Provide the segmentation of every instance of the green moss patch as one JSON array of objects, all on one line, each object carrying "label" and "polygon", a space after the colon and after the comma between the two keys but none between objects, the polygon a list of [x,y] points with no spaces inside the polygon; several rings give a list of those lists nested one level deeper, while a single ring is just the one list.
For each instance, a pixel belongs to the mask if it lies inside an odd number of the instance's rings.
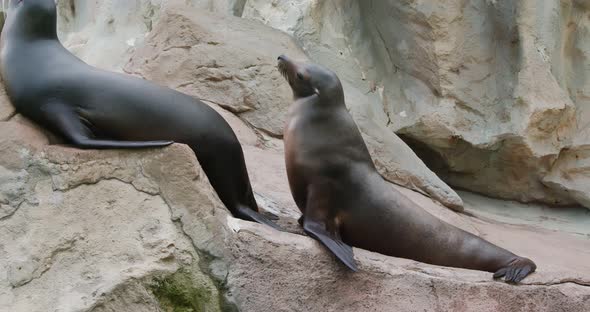
[{"label": "green moss patch", "polygon": [[229,302],[224,295],[225,289],[222,285],[222,283],[211,278],[207,272],[200,267],[204,265],[205,257],[199,257],[195,256],[195,259],[199,259],[203,261],[194,261],[192,265],[180,269],[175,273],[166,276],[153,278],[149,285],[152,292],[159,302],[161,309],[165,312],[235,312],[240,310],[235,305]]},{"label": "green moss patch", "polygon": [[211,288],[203,282],[196,281],[193,275],[189,270],[182,269],[172,275],[162,279],[156,279],[151,287],[154,294],[158,299],[163,310],[167,312],[184,312],[219,311],[218,304],[218,300],[212,298],[216,296]]}]

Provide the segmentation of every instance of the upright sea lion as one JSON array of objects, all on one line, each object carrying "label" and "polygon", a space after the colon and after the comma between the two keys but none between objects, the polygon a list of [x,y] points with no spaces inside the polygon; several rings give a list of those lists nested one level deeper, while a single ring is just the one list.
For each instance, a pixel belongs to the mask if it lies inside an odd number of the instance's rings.
[{"label": "upright sea lion", "polygon": [[252,191],[241,146],[231,127],[216,111],[197,99],[184,94],[129,75],[105,71],[89,66],[64,48],[58,39],[56,28],[57,14],[54,0],[10,0],[7,18],[0,38],[1,58],[1,72],[8,96],[18,112],[49,130],[61,136],[76,147],[87,149],[161,147],[176,142],[187,144],[193,150],[209,180],[223,203],[236,217],[268,224],[277,227],[260,213]]},{"label": "upright sea lion", "polygon": [[279,56],[278,67],[292,88],[295,102],[290,108],[284,133],[285,155],[288,178],[293,197],[302,214],[300,221],[306,233],[318,240],[336,255],[338,259],[351,269],[357,271],[351,245],[387,255],[406,258],[437,265],[495,272],[493,278],[504,277],[507,282],[518,282],[536,269],[536,265],[529,259],[517,256],[474,235],[442,221],[427,212],[402,194],[391,188],[378,173],[356,124],[346,108],[342,86],[337,76],[331,71],[319,65],[297,63],[284,56]]}]

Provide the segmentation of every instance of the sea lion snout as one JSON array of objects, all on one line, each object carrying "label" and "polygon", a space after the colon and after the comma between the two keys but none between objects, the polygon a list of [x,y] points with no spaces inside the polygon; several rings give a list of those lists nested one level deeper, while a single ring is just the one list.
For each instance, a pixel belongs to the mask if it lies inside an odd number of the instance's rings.
[{"label": "sea lion snout", "polygon": [[293,91],[295,98],[303,98],[320,94],[320,86],[317,85],[317,81],[312,76],[316,75],[317,71],[314,71],[314,67],[312,67],[307,64],[295,61],[283,54],[278,57],[278,63],[277,67],[282,76],[287,80]]},{"label": "sea lion snout", "polygon": [[277,64],[279,69],[287,70],[288,68],[286,67],[290,67],[294,64],[293,63],[286,55],[283,54],[277,57]]},{"label": "sea lion snout", "polygon": [[290,73],[293,69],[293,64],[288,57],[284,55],[280,55],[277,59],[278,63],[277,62],[277,67],[282,76],[291,84],[292,84],[292,80],[290,78]]},{"label": "sea lion snout", "polygon": [[277,60],[278,62],[278,67],[287,70],[295,70],[295,72],[297,68],[296,67],[297,63],[292,60],[288,57],[286,55],[282,54],[283,55],[278,56]]}]

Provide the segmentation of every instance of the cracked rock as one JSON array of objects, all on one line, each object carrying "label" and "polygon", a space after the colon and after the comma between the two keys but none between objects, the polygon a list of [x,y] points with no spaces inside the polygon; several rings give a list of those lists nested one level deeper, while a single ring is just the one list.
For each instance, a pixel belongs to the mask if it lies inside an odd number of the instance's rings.
[{"label": "cracked rock", "polygon": [[[292,101],[292,92],[276,68],[276,57],[287,52],[290,57],[304,61],[310,60],[288,35],[255,22],[230,16],[217,16],[197,11],[188,12],[182,7],[170,5],[160,12],[160,18],[154,27],[154,31],[145,39],[145,44],[139,47],[125,68],[126,71],[182,91],[218,105],[240,116],[243,120],[263,134],[276,138],[281,138],[288,108]],[[430,170],[401,139],[386,127],[374,106],[375,95],[368,95],[347,76],[341,74],[346,92],[347,103],[364,136],[379,171],[390,181],[419,191],[437,200],[452,209],[461,211],[463,203],[459,196]],[[342,64],[333,64],[334,70],[340,70]],[[169,48],[179,46],[187,48]]]},{"label": "cracked rock", "polygon": [[[369,102],[382,127],[401,136],[430,168],[448,184],[492,197],[562,206],[577,204],[590,208],[587,167],[588,157],[587,148],[590,138],[590,8],[585,1],[466,1],[454,0],[438,1],[346,0],[338,1],[278,0],[248,0],[243,11],[243,18],[253,19],[293,35],[313,59],[336,69],[339,75],[364,92],[375,96]],[[417,184],[418,188],[439,200],[434,194],[444,194],[447,190],[437,188],[437,183]]]},{"label": "cracked rock", "polygon": [[[195,95],[203,95],[240,115],[240,119],[217,105],[213,105],[230,123],[243,145],[252,184],[262,209],[276,213],[287,233],[231,217],[220,202],[189,147],[179,144],[151,150],[81,150],[60,144],[60,140],[32,125],[19,115],[0,123],[0,268],[0,312],[59,312],[252,311],[590,311],[590,247],[587,211],[569,210],[563,215],[543,206],[520,205],[464,193],[466,214],[457,214],[418,192],[392,185],[430,213],[463,229],[536,261],[539,270],[516,286],[492,280],[490,273],[434,266],[353,249],[361,271],[353,275],[316,241],[303,234],[296,220],[300,216],[289,192],[280,137],[283,110],[290,101],[287,87],[274,69],[274,44],[292,55],[306,56],[288,36],[255,22],[229,17],[213,17],[195,7],[236,15],[244,1],[131,1],[60,1],[60,19],[70,18],[62,34],[72,49],[94,65],[117,70],[131,58],[127,70]],[[376,109],[353,105],[352,110],[386,175],[392,177],[399,173],[386,152],[378,152],[380,148],[399,153],[413,173],[422,170],[414,155],[407,157],[397,136],[383,137],[389,121]],[[444,203],[444,183],[433,180],[428,174],[404,174],[397,177]],[[364,100],[351,79],[345,78],[353,99]],[[160,6],[172,3],[187,5],[160,11]],[[334,5],[337,1],[308,1],[317,5]],[[129,33],[138,38],[131,49],[128,45]],[[122,27],[126,38],[108,31]],[[98,13],[95,20],[85,16],[88,12]],[[96,49],[108,42],[108,51]]]}]

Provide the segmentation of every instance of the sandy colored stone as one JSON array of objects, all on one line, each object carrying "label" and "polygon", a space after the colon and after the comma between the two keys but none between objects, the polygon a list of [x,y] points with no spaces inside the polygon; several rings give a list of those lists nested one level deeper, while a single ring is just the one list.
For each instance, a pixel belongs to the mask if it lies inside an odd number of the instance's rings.
[{"label": "sandy colored stone", "polygon": [[[335,268],[336,259],[317,248],[319,244],[306,238],[289,234],[272,235],[266,229],[243,224],[234,249],[240,251],[236,270],[230,273],[229,282],[235,287],[233,292],[246,294],[236,302],[246,311],[544,311],[583,311],[590,307],[588,287],[577,283],[588,283],[588,274],[583,278],[563,278],[563,273],[546,268],[527,279],[523,285],[515,287],[499,282],[491,281],[489,273],[464,270],[451,270],[396,258],[390,258],[355,248],[355,258],[360,264],[361,273],[352,274],[343,267]],[[578,266],[582,260],[568,259],[570,265]]]},{"label": "sandy colored stone", "polygon": [[525,202],[538,201],[554,205],[587,204],[585,192],[575,185],[587,184],[587,176],[578,174],[569,181],[555,181],[556,164],[563,165],[558,157],[569,157],[561,150],[581,148],[588,144],[590,86],[587,82],[590,71],[589,50],[589,6],[580,1],[543,2],[459,1],[454,0],[433,2],[417,1],[286,1],[247,0],[242,17],[257,20],[293,35],[314,60],[333,67],[357,88],[376,95],[372,107],[381,122],[404,139],[430,168],[451,185],[499,198],[513,199]]},{"label": "sandy colored stone", "polygon": [[[24,200],[11,215],[0,217],[0,267],[0,297],[5,304],[0,311],[43,311],[54,309],[65,311],[157,311],[161,303],[154,294],[153,281],[199,263],[195,285],[226,279],[232,300],[243,311],[323,311],[328,310],[357,311],[383,310],[393,307],[415,311],[439,307],[443,310],[492,311],[514,307],[524,310],[552,311],[558,307],[571,311],[587,309],[590,279],[590,269],[587,262],[589,241],[578,236],[527,226],[510,225],[457,215],[428,198],[406,189],[401,191],[434,215],[523,255],[533,258],[539,265],[539,272],[526,279],[524,285],[516,287],[492,281],[489,273],[432,266],[355,249],[355,256],[361,268],[360,274],[350,274],[317,242],[305,236],[279,232],[264,226],[231,218],[221,205],[188,147],[176,144],[168,148],[145,151],[85,151],[57,145],[48,146],[29,126],[12,121],[0,124],[0,130],[16,128],[0,140],[1,145],[27,152],[1,154],[0,164],[6,172],[17,173],[11,181],[0,180],[0,190],[19,182],[25,186],[20,197]],[[281,168],[282,155],[276,151],[259,149],[253,146],[246,149],[248,165],[255,170],[266,168],[267,181],[253,180],[262,197],[287,200],[290,194],[286,183],[271,184],[284,180]],[[295,215],[293,202],[279,206]],[[208,291],[217,289],[209,285]]]},{"label": "sandy colored stone", "polygon": [[[257,23],[229,16],[217,16],[194,10],[187,12],[183,7],[171,6],[164,11],[151,34],[133,56],[129,64],[125,67],[126,71],[182,91],[225,108],[237,114],[255,128],[278,137],[282,136],[286,108],[291,101],[291,91],[276,68],[276,57],[287,51],[294,51],[294,57],[305,57],[290,37]],[[249,36],[253,32],[257,36]]]},{"label": "sandy colored stone", "polygon": [[[155,25],[154,31],[138,49],[125,69],[126,71],[182,91],[223,107],[237,114],[250,125],[266,135],[281,138],[286,114],[292,101],[292,93],[287,84],[276,69],[276,57],[283,53],[302,61],[309,61],[302,50],[297,47],[289,36],[254,22],[230,16],[217,16],[195,11],[187,11],[174,6],[170,6],[161,13],[160,22]],[[378,168],[391,181],[423,192],[456,210],[462,209],[462,202],[455,192],[427,168],[421,160],[393,133],[379,120],[380,114],[372,109],[372,99],[355,86],[345,81],[346,102],[365,137]],[[256,32],[256,36],[248,35]]]},{"label": "sandy colored stone", "polygon": [[[199,243],[203,251],[214,253],[217,249],[208,250],[207,244],[190,238],[177,220],[192,210],[201,210],[191,214],[199,218],[199,222],[191,222],[191,233],[206,228],[209,235],[199,235],[211,245],[214,228],[203,224],[215,217],[215,209],[223,216],[225,211],[190,149],[182,145],[142,152],[123,151],[85,151],[57,145],[48,146],[27,124],[12,121],[0,123],[3,136],[0,140],[0,145],[10,152],[0,155],[0,194],[3,199],[1,212],[11,211],[0,215],[1,249],[0,264],[0,299],[3,303],[1,311],[90,311],[106,304],[104,299],[120,292],[129,292],[137,279],[145,281],[142,288],[150,299],[148,283],[157,277],[168,275],[202,260],[194,246]],[[209,276],[199,271],[212,291],[213,304],[218,306],[217,289]],[[154,309],[158,308],[158,301],[147,301]],[[128,307],[129,311],[139,311]]]},{"label": "sandy colored stone", "polygon": [[[237,307],[242,311],[590,311],[590,244],[586,210],[572,208],[563,210],[491,199],[464,192],[466,214],[457,214],[432,199],[408,189],[392,185],[433,215],[537,262],[538,270],[517,287],[491,280],[491,273],[439,267],[354,249],[361,272],[350,274],[322,245],[302,233],[295,220],[300,215],[291,197],[286,178],[281,140],[268,135],[272,131],[255,130],[253,121],[280,117],[278,103],[270,109],[260,108],[235,115],[217,107],[242,141],[254,191],[261,207],[282,217],[278,222],[290,232],[279,232],[261,225],[232,218],[217,197],[191,150],[182,144],[152,150],[81,150],[66,146],[19,115],[0,123],[0,312],[86,311],[91,312],[132,312],[165,311],[181,303],[166,295],[168,288],[200,300],[197,310],[222,311]],[[110,1],[79,3],[76,17],[69,21],[81,29],[80,35],[96,33],[95,41],[80,44],[78,52],[104,67],[117,69],[135,50],[121,49],[121,36],[103,31],[113,9],[114,28],[135,25],[129,34],[148,30],[136,25],[147,7],[161,4],[154,0],[120,4]],[[224,30],[214,36],[228,38],[254,50],[256,36],[276,36],[280,44],[289,38],[258,24],[231,18],[223,19],[187,9],[173,17],[200,16],[200,33],[173,31],[174,27],[186,25],[155,9],[171,27],[149,36],[146,44],[157,37],[180,41],[162,41],[172,45],[193,38],[208,38],[207,24]],[[385,136],[388,125],[381,102],[373,100],[350,107],[381,170],[397,170],[379,162],[397,162],[415,172],[420,168],[391,131]],[[585,158],[583,140],[584,131],[579,133],[571,150],[562,150],[550,169],[543,183],[560,192],[578,193],[584,200]],[[184,60],[192,65],[203,57],[190,54],[182,48],[169,50],[170,60],[160,54],[162,69],[154,64],[139,69],[158,74],[168,68],[192,79],[190,68],[184,72],[172,60]],[[349,58],[333,58],[330,46],[341,39],[335,33],[338,19],[323,18],[327,27],[322,38],[333,38],[312,57],[322,55],[338,64],[349,64]],[[559,110],[548,115],[541,109],[530,130],[536,133],[536,148],[546,148],[542,133],[561,117]],[[316,12],[330,16],[354,12],[354,2],[309,1]],[[359,103],[382,92],[363,94],[347,73],[356,73],[345,65],[341,70],[350,103]],[[438,185],[425,178],[403,180],[401,173],[397,178],[436,198],[436,192],[444,193],[444,189],[425,191],[428,185]],[[518,92],[542,98],[553,91],[536,92],[533,79]],[[101,42],[108,42],[115,49],[103,56],[91,52]],[[576,2],[567,18],[573,18],[586,7]],[[430,3],[405,2],[425,13]],[[205,9],[222,11],[224,4],[241,4],[227,0]],[[175,82],[173,73],[162,76],[161,84]],[[213,54],[225,44],[221,42],[204,50]],[[192,1],[187,7],[214,4],[207,1]],[[353,36],[356,25],[341,19],[350,32]],[[96,20],[85,14],[90,7],[96,9]],[[149,59],[149,55],[139,49],[137,57]],[[406,10],[404,14],[419,20],[420,16]],[[198,87],[185,87],[185,92],[198,92]],[[245,114],[260,114],[259,119],[248,119]],[[292,1],[296,9],[308,1]],[[386,155],[397,151],[401,160]],[[211,68],[210,77],[222,77]],[[545,40],[556,36],[547,30]],[[517,147],[520,138],[509,137]],[[556,9],[539,11],[551,15]],[[440,144],[446,140],[442,132]]]},{"label": "sandy colored stone", "polygon": [[11,118],[16,114],[15,109],[10,102],[6,94],[6,93],[1,77],[0,80],[0,87],[1,85],[0,92],[0,121],[6,121]]}]

